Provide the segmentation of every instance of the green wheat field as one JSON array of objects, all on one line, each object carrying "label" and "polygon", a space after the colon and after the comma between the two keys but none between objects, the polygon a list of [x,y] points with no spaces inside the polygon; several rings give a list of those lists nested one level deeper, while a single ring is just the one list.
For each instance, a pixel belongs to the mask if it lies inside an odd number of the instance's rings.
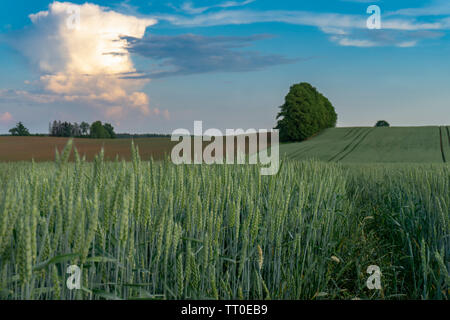
[{"label": "green wheat field", "polygon": [[301,143],[290,143],[281,146],[280,152],[296,160],[315,159],[327,162],[360,163],[445,163],[450,162],[450,128],[446,126],[427,126],[425,127],[387,127],[371,128],[367,127],[335,128],[325,130],[314,138]]},{"label": "green wheat field", "polygon": [[[133,146],[133,160],[129,162],[105,162],[101,152],[92,163],[84,161],[69,143],[54,163],[0,163],[0,299],[359,299],[449,299],[450,236],[449,204],[450,166],[446,164],[353,164],[313,160],[299,161],[284,158],[278,176],[260,176],[258,166],[175,166],[169,161],[140,161],[138,149]],[[382,290],[369,290],[366,286],[368,265],[378,265],[382,271]],[[67,269],[71,264],[81,267],[82,290],[69,290],[66,285]],[[68,162],[70,152],[75,152],[75,162]]]}]

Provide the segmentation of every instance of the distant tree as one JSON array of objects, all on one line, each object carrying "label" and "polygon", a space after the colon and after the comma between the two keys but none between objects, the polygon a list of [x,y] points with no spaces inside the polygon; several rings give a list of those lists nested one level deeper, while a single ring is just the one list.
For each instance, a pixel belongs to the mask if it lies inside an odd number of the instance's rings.
[{"label": "distant tree", "polygon": [[56,121],[52,121],[54,122],[50,124],[49,129],[49,135],[52,136],[56,136],[56,132],[55,132],[57,125],[57,121],[55,120]]},{"label": "distant tree", "polygon": [[111,124],[107,123],[106,124],[105,122],[104,127],[108,132],[110,136],[111,139],[116,139],[116,133],[114,132],[114,128]]},{"label": "distant tree", "polygon": [[30,136],[30,133],[28,129],[24,126],[22,122],[18,122],[20,123],[17,123],[16,127],[13,128],[9,130],[12,136]]},{"label": "distant tree", "polygon": [[53,136],[58,137],[62,137],[63,135],[63,127],[61,121],[57,121],[55,120],[52,125],[50,131],[50,135]]},{"label": "distant tree", "polygon": [[383,120],[381,120],[377,122],[375,126],[376,127],[390,127],[390,125],[387,121]]},{"label": "distant tree", "polygon": [[67,122],[63,122],[62,125],[62,129],[61,127],[62,133],[62,137],[72,137],[73,129],[73,125],[71,123]]},{"label": "distant tree", "polygon": [[101,121],[97,121],[93,123],[90,128],[90,137],[96,139],[107,139],[111,138],[111,137],[109,133],[102,124],[102,122]]},{"label": "distant tree", "polygon": [[75,137],[81,137],[82,135],[81,129],[79,124],[75,122],[73,125],[72,130],[72,136]]},{"label": "distant tree", "polygon": [[327,128],[336,127],[337,115],[334,108],[328,99],[316,90],[313,86],[308,83],[301,83],[292,86],[288,94],[285,99],[285,103],[281,106],[281,110],[277,117],[279,120],[276,129],[280,129],[280,140],[285,142],[292,141],[302,141],[314,135]]},{"label": "distant tree", "polygon": [[103,124],[99,121],[93,123],[91,127],[87,122],[83,122],[80,124],[67,122],[55,121],[49,125],[49,132],[50,136],[61,137],[85,137],[107,139],[112,138],[116,138],[116,134],[112,125],[108,123]]},{"label": "distant tree", "polygon": [[87,136],[89,134],[90,126],[88,123],[83,121],[80,125],[81,133],[82,136]]}]

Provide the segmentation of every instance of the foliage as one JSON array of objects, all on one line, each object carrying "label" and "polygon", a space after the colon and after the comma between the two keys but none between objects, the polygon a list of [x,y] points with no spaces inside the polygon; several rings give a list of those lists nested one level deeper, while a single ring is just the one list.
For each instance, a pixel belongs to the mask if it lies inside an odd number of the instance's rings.
[{"label": "foliage", "polygon": [[91,125],[90,130],[90,137],[96,139],[108,139],[115,138],[115,135],[113,127],[109,124],[103,125],[101,121],[96,121]]},{"label": "foliage", "polygon": [[281,106],[281,110],[277,117],[279,120],[276,128],[280,130],[280,140],[284,142],[295,141],[302,141],[309,138],[327,128],[336,127],[337,115],[334,108],[328,99],[318,92],[314,87],[307,83],[301,83],[292,86],[288,94],[285,99],[285,103]]},{"label": "foliage", "polygon": [[381,120],[377,122],[375,126],[376,127],[390,127],[390,125],[387,121],[383,120]]},{"label": "foliage", "polygon": [[9,130],[10,134],[13,136],[30,136],[30,133],[28,129],[24,126],[22,122],[18,122],[20,123],[17,123],[16,127],[13,128]]},{"label": "foliage", "polygon": [[49,125],[49,135],[55,137],[81,137],[82,135],[82,131],[77,122],[73,124],[69,122],[54,121],[53,123]]},{"label": "foliage", "polygon": [[116,132],[115,134],[114,129],[112,125],[108,123],[105,123],[104,126],[105,130],[108,132],[109,136],[111,139],[115,139],[116,137]]},{"label": "foliage", "polygon": [[89,134],[90,126],[88,123],[83,121],[80,125],[81,134],[84,136],[87,136]]},{"label": "foliage", "polygon": [[113,126],[108,123],[103,124],[99,121],[93,123],[91,127],[87,122],[82,122],[81,124],[68,122],[54,121],[49,128],[50,136],[59,137],[87,137],[101,139],[115,139],[116,137]]},{"label": "foliage", "polygon": [[[0,270],[0,294],[3,299],[299,299],[448,299],[449,229],[450,179],[449,166],[361,166],[347,167],[333,163],[284,161],[277,176],[261,177],[259,166],[175,166],[169,162],[140,161],[138,150],[133,148],[133,162],[103,162],[103,152],[91,163],[87,163],[75,153],[76,163],[68,163],[70,143],[62,154],[57,154],[57,163],[35,163],[0,164]],[[82,290],[67,290],[67,268],[70,264],[82,268]],[[378,265],[382,272],[382,290],[368,290],[366,269],[370,265]]]}]

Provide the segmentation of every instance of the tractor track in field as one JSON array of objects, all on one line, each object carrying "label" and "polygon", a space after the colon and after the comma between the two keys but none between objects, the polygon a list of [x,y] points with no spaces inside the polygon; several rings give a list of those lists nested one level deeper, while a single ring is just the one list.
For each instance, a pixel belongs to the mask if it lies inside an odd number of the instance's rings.
[{"label": "tractor track in field", "polygon": [[[317,147],[317,146],[313,145],[315,146],[306,147],[303,149],[298,150],[289,155],[290,157],[295,158],[302,153],[304,153],[309,152]],[[350,136],[355,133],[359,133],[357,132],[362,130],[362,128],[354,127],[356,128],[351,128],[344,136],[343,138]],[[358,136],[352,140],[353,143]]]},{"label": "tractor track in field", "polygon": [[294,158],[298,156],[300,154],[304,152],[308,152],[315,148],[315,146],[309,146],[311,147],[306,147],[303,149],[298,150],[294,152],[294,153],[289,156],[293,158]]},{"label": "tractor track in field", "polygon": [[375,130],[373,127],[370,131],[369,129],[368,132],[362,136],[360,140],[345,154],[339,159],[336,161],[341,161],[349,155],[365,140],[367,136]]},{"label": "tractor track in field", "polygon": [[450,131],[448,125],[446,128],[448,139],[449,145],[450,147]]},{"label": "tractor track in field", "polygon": [[330,162],[334,160],[338,157],[340,156],[348,150],[358,139],[360,137],[363,135],[363,128],[359,128],[355,131],[356,135],[348,145],[347,145],[340,151],[327,161]]},{"label": "tractor track in field", "polygon": [[353,133],[357,128],[351,128],[344,136],[343,138],[345,138]]},{"label": "tractor track in field", "polygon": [[[443,127],[439,127],[440,140],[440,144],[442,159],[444,163],[446,163],[446,159],[444,150],[443,135],[442,133]],[[446,129],[448,130],[448,128]],[[448,131],[447,132],[448,135]]]}]

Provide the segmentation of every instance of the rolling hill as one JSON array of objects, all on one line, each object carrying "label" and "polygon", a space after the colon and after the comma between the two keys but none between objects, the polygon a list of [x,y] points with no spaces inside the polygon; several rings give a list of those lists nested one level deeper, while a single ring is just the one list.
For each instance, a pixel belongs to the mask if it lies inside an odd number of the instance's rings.
[{"label": "rolling hill", "polygon": [[303,160],[313,158],[328,162],[359,163],[437,163],[450,162],[450,127],[430,127],[402,127],[380,128],[359,127],[345,128],[335,128],[326,130],[317,136],[305,142],[284,144],[280,146],[280,155],[286,155],[289,159]]}]

